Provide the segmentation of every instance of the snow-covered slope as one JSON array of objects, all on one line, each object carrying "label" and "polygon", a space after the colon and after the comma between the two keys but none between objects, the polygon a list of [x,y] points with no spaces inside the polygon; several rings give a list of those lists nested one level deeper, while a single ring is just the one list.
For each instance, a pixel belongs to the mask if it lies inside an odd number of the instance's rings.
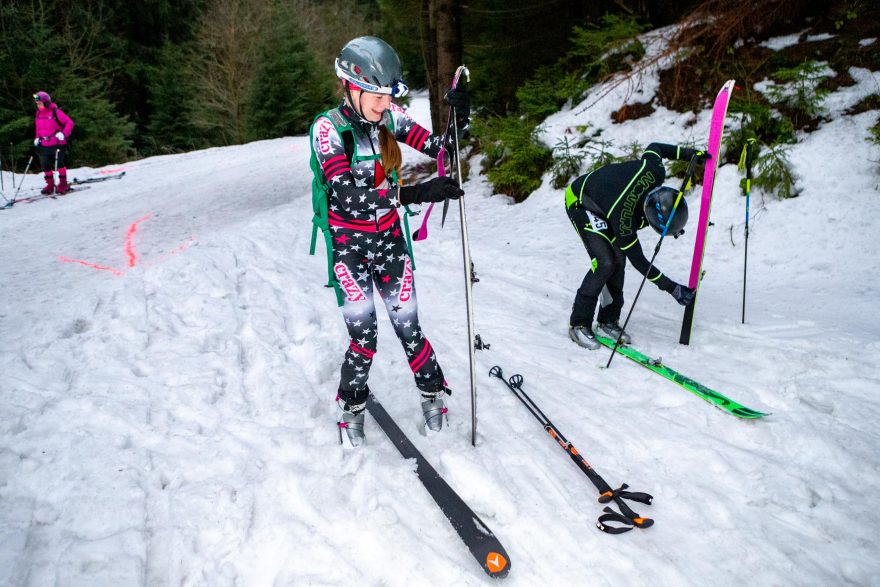
[{"label": "snow-covered slope", "polygon": [[[347,453],[338,447],[333,398],[347,334],[326,281],[324,255],[307,256],[311,227],[307,137],[296,137],[126,163],[127,176],[57,200],[43,200],[0,212],[0,374],[0,584],[37,585],[471,585],[488,582],[404,461],[368,417],[369,448]],[[450,428],[430,440],[418,434],[419,401],[404,355],[384,317],[370,386],[422,451],[504,542],[514,564],[506,583],[576,585],[831,585],[876,583],[880,485],[879,312],[877,153],[864,138],[878,113],[870,112],[828,122],[791,151],[803,195],[785,202],[753,193],[746,325],[740,324],[744,206],[733,165],[720,168],[692,346],[677,344],[681,310],[668,295],[647,286],[629,325],[637,347],[707,385],[773,415],[759,421],[739,421],[619,356],[606,371],[607,351],[586,352],[569,341],[566,332],[571,300],[590,261],[565,216],[562,193],[546,184],[521,205],[510,205],[477,176],[466,185],[472,253],[479,281],[474,288],[476,329],[492,349],[478,353],[479,446],[471,448],[463,277],[455,206],[445,230],[432,223],[430,240],[415,246],[421,318],[451,385]],[[496,364],[525,376],[525,389],[608,482],[652,493],[656,503],[639,511],[656,519],[655,527],[617,537],[599,533],[593,525],[601,510],[595,490],[502,384],[486,374]],[[708,112],[689,126],[674,112],[613,126],[602,103],[584,111],[578,105],[547,120],[549,139],[580,123],[603,129],[617,143],[706,139]],[[664,242],[657,265],[675,280],[686,279],[694,231],[683,238]],[[631,302],[640,277],[630,270],[626,288]],[[425,120],[423,97],[412,108]],[[656,242],[642,231],[646,251]]]}]

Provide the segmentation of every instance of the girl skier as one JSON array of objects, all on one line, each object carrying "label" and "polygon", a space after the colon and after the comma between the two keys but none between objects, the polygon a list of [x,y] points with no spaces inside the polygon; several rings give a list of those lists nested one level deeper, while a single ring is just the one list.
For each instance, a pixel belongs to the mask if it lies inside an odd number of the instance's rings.
[{"label": "girl skier", "polygon": [[[35,136],[34,145],[38,153],[46,184],[40,193],[48,195],[53,193],[66,194],[70,189],[67,179],[67,170],[65,164],[66,147],[67,141],[74,126],[74,121],[59,108],[52,100],[48,93],[40,91],[33,95],[36,110],[35,115]],[[57,187],[54,181],[54,172],[57,168],[59,177]]]},{"label": "girl skier", "polygon": [[[390,101],[407,93],[398,56],[388,44],[376,37],[365,36],[352,40],[343,48],[335,62],[336,75],[341,81],[343,98],[339,106],[316,117],[311,129],[314,223],[324,231],[331,285],[335,288],[349,335],[349,343],[343,359],[337,402],[342,412],[338,422],[341,442],[343,428],[350,447],[364,444],[364,412],[369,391],[366,383],[377,346],[377,321],[373,290],[377,289],[407,357],[421,396],[426,429],[440,431],[446,410],[444,396],[450,393],[433,349],[419,326],[412,256],[397,210],[401,206],[456,199],[464,194],[453,179],[441,176],[413,186],[402,186],[399,177],[402,158],[398,141],[436,159],[444,138],[434,135],[413,121],[405,111]],[[469,111],[468,96],[463,88],[451,91],[445,99],[455,107],[460,133],[467,128]]]}]

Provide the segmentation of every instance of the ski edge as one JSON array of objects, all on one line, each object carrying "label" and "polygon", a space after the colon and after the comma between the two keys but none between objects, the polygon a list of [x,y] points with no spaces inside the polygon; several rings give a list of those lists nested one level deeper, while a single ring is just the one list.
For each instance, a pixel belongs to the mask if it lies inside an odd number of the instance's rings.
[{"label": "ski edge", "polygon": [[[689,277],[689,287],[695,287],[694,301],[686,308],[683,317],[679,340],[679,344],[689,345],[690,343],[695,315],[695,309],[702,279],[702,265],[706,244],[704,240],[698,259],[695,249],[692,261],[691,271]],[[709,194],[708,202],[702,201],[703,206],[708,203],[708,209],[705,219],[705,226],[700,225],[697,229],[697,241],[702,230],[705,240],[711,215],[711,206],[714,195],[714,187],[718,165],[717,159],[720,153],[724,137],[724,126],[735,86],[735,80],[731,79],[725,82],[716,97],[716,102],[722,95],[726,94],[722,119],[721,130],[717,147],[717,152],[712,155],[715,157],[712,180],[712,184]],[[692,286],[690,284],[691,278],[696,273],[696,283]],[[695,273],[694,269],[695,263],[698,267]]]}]

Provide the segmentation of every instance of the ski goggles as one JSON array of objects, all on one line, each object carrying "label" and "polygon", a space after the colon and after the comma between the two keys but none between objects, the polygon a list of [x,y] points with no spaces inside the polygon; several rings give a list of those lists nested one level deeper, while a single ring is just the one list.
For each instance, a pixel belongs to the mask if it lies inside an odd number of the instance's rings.
[{"label": "ski goggles", "polygon": [[405,96],[408,92],[408,87],[402,80],[396,80],[390,87],[378,86],[362,80],[352,77],[341,68],[337,59],[335,65],[337,77],[346,81],[364,91],[381,94],[390,95],[393,97],[398,98]]}]

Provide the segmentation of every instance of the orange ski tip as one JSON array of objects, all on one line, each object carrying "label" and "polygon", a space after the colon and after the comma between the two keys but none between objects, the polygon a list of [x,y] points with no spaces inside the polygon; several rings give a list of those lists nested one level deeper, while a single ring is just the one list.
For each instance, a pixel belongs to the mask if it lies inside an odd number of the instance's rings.
[{"label": "orange ski tip", "polygon": [[508,563],[506,559],[502,554],[492,551],[487,554],[486,561],[486,566],[492,574],[500,572],[506,568]]}]

